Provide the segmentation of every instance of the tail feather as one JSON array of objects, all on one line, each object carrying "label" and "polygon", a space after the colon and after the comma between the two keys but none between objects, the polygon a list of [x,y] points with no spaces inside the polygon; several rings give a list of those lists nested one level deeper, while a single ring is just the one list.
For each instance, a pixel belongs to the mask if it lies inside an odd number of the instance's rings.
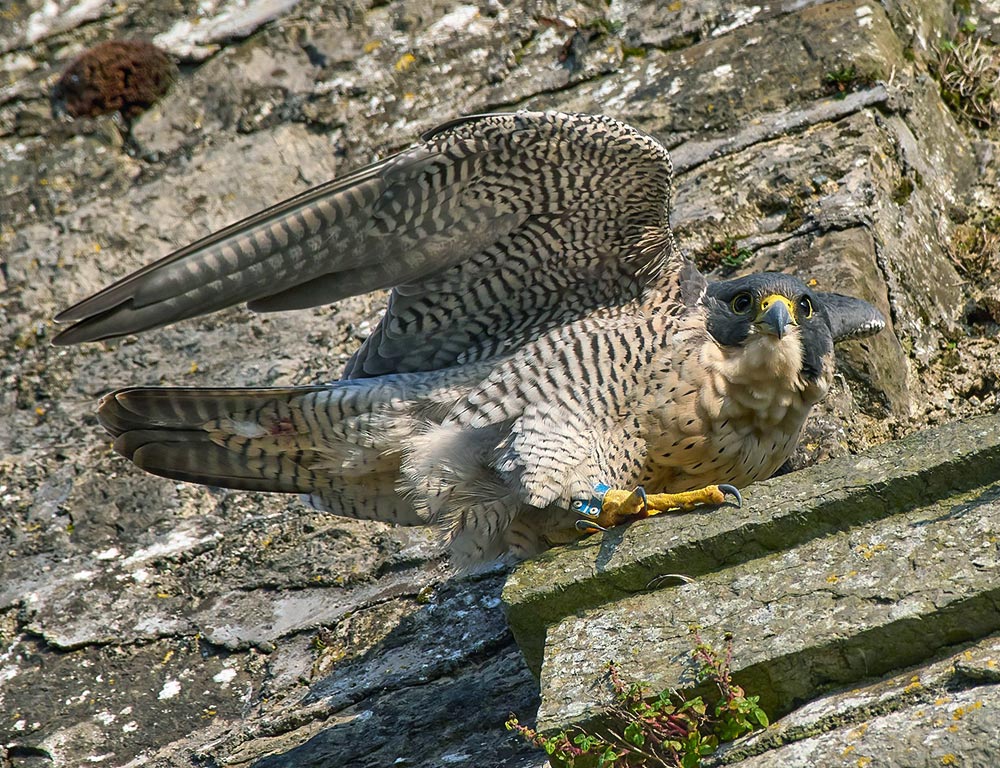
[{"label": "tail feather", "polygon": [[172,479],[234,489],[291,493],[310,493],[320,479],[301,463],[301,454],[292,459],[279,455],[264,453],[245,440],[241,446],[223,446],[216,443],[211,435],[202,430],[129,430],[115,439],[114,446],[116,451],[147,472]]},{"label": "tail feather", "polygon": [[[398,423],[380,440],[376,401],[364,405],[355,385],[343,385],[263,389],[157,388],[130,388],[110,393],[101,400],[98,413],[101,424],[115,437],[113,449],[147,472],[172,479],[243,490],[306,494],[335,514],[416,524],[421,522],[410,500],[394,490],[399,468]],[[358,503],[364,499],[377,500],[377,504]]]},{"label": "tail feather", "polygon": [[98,416],[101,425],[114,436],[130,430],[146,428],[153,425],[164,428],[182,428],[186,425],[203,424],[240,415],[260,415],[268,407],[287,415],[289,403],[297,398],[330,389],[321,385],[308,387],[259,389],[235,388],[154,388],[135,387],[118,390],[103,397],[99,403]]}]

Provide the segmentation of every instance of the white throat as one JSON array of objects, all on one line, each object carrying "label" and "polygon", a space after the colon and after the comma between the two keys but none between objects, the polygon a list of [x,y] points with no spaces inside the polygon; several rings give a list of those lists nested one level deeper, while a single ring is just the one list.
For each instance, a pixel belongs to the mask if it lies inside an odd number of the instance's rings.
[{"label": "white throat", "polygon": [[726,379],[732,419],[748,419],[754,427],[769,427],[792,420],[803,421],[812,406],[824,397],[829,387],[829,376],[822,376],[815,382],[807,381],[802,374],[802,343],[798,327],[790,326],[783,338],[753,330],[740,349],[724,352],[719,372]]}]

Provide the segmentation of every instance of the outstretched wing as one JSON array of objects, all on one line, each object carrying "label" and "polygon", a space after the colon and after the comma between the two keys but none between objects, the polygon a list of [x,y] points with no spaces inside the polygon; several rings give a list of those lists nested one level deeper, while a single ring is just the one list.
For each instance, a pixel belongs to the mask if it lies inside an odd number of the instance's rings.
[{"label": "outstretched wing", "polygon": [[392,372],[428,370],[491,356],[599,308],[633,300],[676,250],[667,224],[672,172],[667,150],[652,137],[605,116],[522,112],[460,118],[430,132],[413,148],[279,204],[163,258],[61,313],[56,321],[75,323],[56,337],[55,344],[66,345],[135,333],[244,302],[258,312],[315,306],[377,289],[393,288],[384,319],[349,364],[345,376],[353,378]]}]

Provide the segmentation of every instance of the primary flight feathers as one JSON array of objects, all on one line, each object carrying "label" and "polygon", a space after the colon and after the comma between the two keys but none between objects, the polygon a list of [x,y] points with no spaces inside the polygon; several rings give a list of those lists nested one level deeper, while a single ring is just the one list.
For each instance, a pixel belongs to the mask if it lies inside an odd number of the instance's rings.
[{"label": "primary flight feathers", "polygon": [[634,299],[661,254],[637,246],[647,230],[666,232],[671,172],[667,151],[649,136],[606,117],[531,112],[462,118],[426,134],[421,144],[261,212],[163,258],[58,315],[57,323],[75,323],[56,337],[55,344],[67,345],[136,333],[244,302],[257,312],[309,307],[382,288],[396,287],[386,316],[352,370],[352,376],[439,367],[481,354],[504,337],[523,338],[538,327],[549,327],[607,304]]}]

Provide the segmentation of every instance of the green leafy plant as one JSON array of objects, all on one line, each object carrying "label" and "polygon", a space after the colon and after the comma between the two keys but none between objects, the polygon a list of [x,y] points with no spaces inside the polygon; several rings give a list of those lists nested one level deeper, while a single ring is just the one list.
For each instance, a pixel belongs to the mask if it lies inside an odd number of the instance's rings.
[{"label": "green leafy plant", "polygon": [[728,237],[723,240],[714,242],[710,244],[707,252],[695,257],[696,266],[705,271],[709,271],[719,268],[724,276],[728,276],[748,263],[753,257],[753,251],[745,247],[739,247],[736,238]]},{"label": "green leafy plant", "polygon": [[687,697],[671,688],[652,697],[650,687],[644,683],[624,680],[616,663],[608,663],[607,678],[613,694],[612,702],[591,732],[578,727],[547,736],[523,725],[512,715],[506,724],[507,729],[516,732],[546,752],[552,764],[561,768],[699,768],[702,758],[713,753],[722,742],[731,741],[768,724],[768,717],[758,703],[759,697],[746,695],[741,687],[733,683],[731,675],[731,642],[724,654],[720,654],[696,635],[696,645],[691,655],[697,667],[697,682],[711,684],[719,694],[713,704],[707,704],[701,696]]},{"label": "green leafy plant", "polygon": [[848,93],[873,86],[877,80],[873,75],[860,71],[853,63],[839,66],[825,74],[823,84],[827,92],[842,98]]}]

